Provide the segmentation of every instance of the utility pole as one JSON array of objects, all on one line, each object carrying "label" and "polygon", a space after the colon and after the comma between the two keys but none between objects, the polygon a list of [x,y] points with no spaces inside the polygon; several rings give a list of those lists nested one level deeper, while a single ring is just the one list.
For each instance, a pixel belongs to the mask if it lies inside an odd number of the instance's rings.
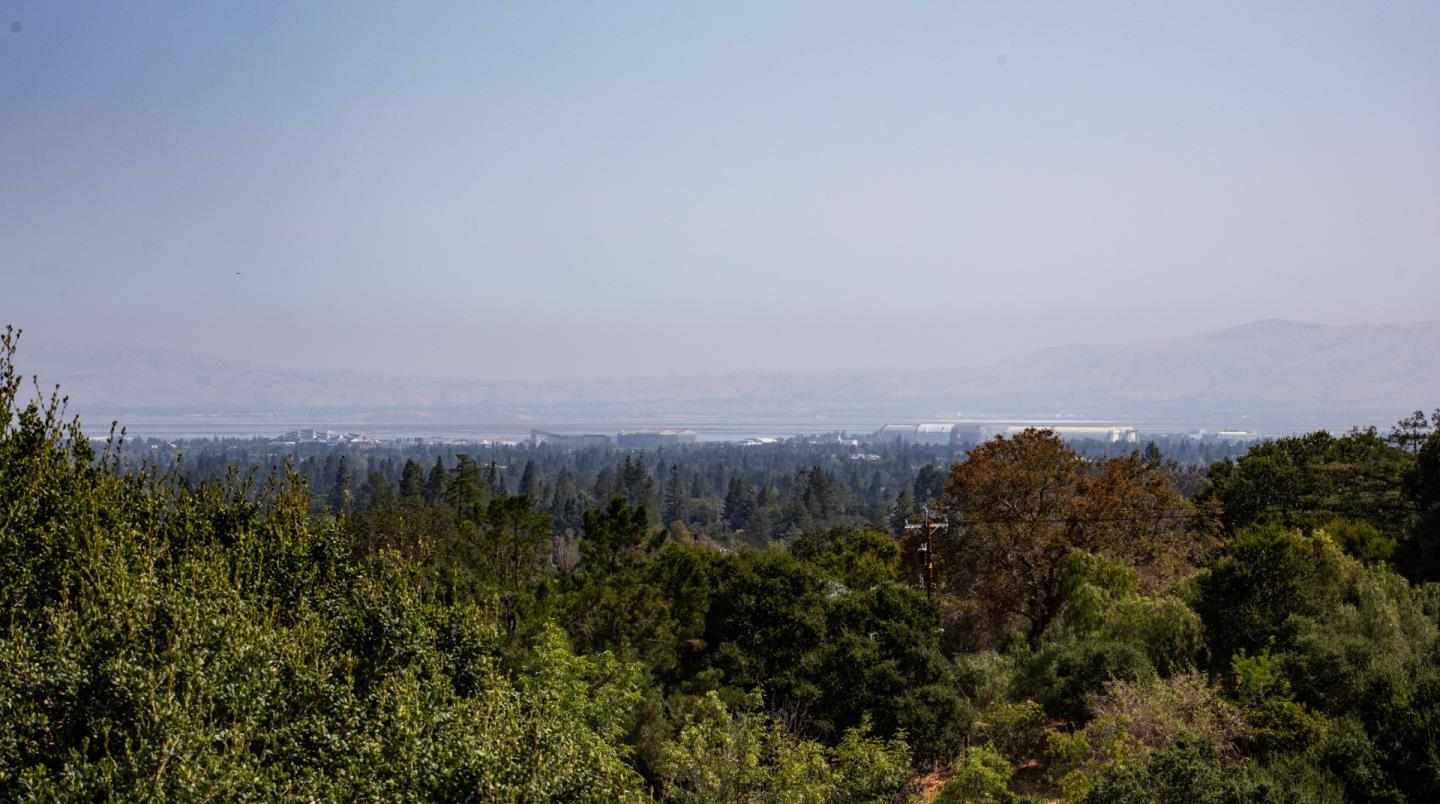
[{"label": "utility pole", "polygon": [[922,582],[928,597],[933,597],[935,585],[933,574],[933,556],[934,538],[937,531],[948,527],[948,522],[943,516],[932,522],[932,509],[928,502],[922,507],[921,522],[917,524],[906,525],[907,530],[920,529],[922,539],[916,550],[922,573]]},{"label": "utility pole", "polygon": [[927,503],[922,509],[923,514],[922,523],[924,528],[925,548],[925,561],[924,572],[927,597],[933,597],[933,531],[930,520],[930,508]]}]

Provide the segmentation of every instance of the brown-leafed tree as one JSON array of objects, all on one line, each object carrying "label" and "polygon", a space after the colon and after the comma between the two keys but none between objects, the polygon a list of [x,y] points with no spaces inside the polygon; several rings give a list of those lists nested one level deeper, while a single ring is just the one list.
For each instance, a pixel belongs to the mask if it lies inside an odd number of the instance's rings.
[{"label": "brown-leafed tree", "polygon": [[1051,430],[1028,429],[1010,438],[998,437],[974,449],[966,461],[953,465],[946,489],[950,529],[934,544],[941,592],[958,599],[964,608],[988,622],[999,637],[1018,623],[1033,644],[1062,611],[1066,602],[1061,570],[1066,559],[1076,549],[1098,554],[1132,565],[1148,585],[1157,586],[1182,574],[1215,546],[1216,518],[1210,507],[1197,506],[1175,490],[1167,470],[1136,455],[1092,462],[1082,458]]}]

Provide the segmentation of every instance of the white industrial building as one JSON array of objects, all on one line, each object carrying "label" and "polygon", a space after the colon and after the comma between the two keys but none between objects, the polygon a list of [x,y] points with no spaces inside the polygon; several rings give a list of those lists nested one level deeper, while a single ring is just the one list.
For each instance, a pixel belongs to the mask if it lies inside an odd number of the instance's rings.
[{"label": "white industrial building", "polygon": [[350,432],[338,432],[327,430],[319,430],[312,428],[303,428],[284,433],[270,443],[280,446],[296,446],[306,444],[347,445],[373,445],[377,443],[375,439],[361,434]]},{"label": "white industrial building", "polygon": [[874,433],[873,440],[880,443],[899,441],[906,443],[939,446],[983,443],[995,435],[1015,436],[1027,429],[1046,429],[1054,432],[1063,440],[1076,442],[1090,440],[1106,443],[1138,443],[1138,433],[1133,426],[1104,424],[1096,425],[1078,425],[1053,423],[1019,424],[1004,426],[975,423],[923,423],[919,424],[886,424]]},{"label": "white industrial building", "polygon": [[874,433],[873,440],[879,442],[901,441],[907,443],[941,446],[964,444],[978,444],[990,438],[992,433],[988,426],[976,423],[923,423],[919,424],[886,424]]},{"label": "white industrial building", "polygon": [[537,430],[531,430],[531,442],[536,446],[547,444],[560,447],[575,448],[602,446],[610,446],[613,442],[611,436],[604,434],[563,434]]},{"label": "white industrial building", "polygon": [[666,446],[693,443],[697,442],[697,433],[692,429],[671,429],[628,431],[620,432],[616,437],[616,443],[620,446],[641,449],[650,449]]},{"label": "white industrial building", "polygon": [[910,443],[932,445],[948,445],[952,443],[955,428],[954,424],[930,423],[922,424],[885,424],[874,435],[875,440],[880,442],[899,441]]},{"label": "white industrial building", "polygon": [[1254,431],[1238,430],[1222,430],[1212,431],[1201,429],[1190,432],[1189,437],[1193,440],[1205,442],[1226,442],[1231,443],[1256,441],[1263,437]]},{"label": "white industrial building", "polygon": [[1054,432],[1064,441],[1079,441],[1092,440],[1104,443],[1138,443],[1138,433],[1134,427],[1113,425],[1083,425],[1039,424],[1037,425],[1019,425],[1006,427],[1006,435],[1012,437],[1028,429],[1046,429]]}]

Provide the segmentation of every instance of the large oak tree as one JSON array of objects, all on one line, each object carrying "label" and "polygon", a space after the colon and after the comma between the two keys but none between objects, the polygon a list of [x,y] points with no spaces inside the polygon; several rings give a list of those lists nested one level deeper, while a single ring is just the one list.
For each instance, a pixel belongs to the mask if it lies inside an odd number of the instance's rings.
[{"label": "large oak tree", "polygon": [[951,527],[935,544],[941,589],[984,617],[1000,636],[1017,624],[1034,643],[1065,607],[1062,566],[1072,551],[1082,550],[1133,565],[1151,585],[1170,579],[1213,547],[1215,519],[1211,510],[1195,506],[1175,489],[1167,470],[1136,455],[1091,462],[1082,458],[1051,430],[1028,429],[1010,438],[998,437],[974,449],[966,461],[953,465],[946,489]]}]

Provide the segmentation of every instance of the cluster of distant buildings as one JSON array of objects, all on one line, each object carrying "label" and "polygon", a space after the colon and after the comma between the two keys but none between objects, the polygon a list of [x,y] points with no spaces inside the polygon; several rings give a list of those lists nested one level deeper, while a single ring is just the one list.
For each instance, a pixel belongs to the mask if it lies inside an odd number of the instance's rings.
[{"label": "cluster of distant buildings", "polygon": [[539,430],[531,430],[531,443],[536,446],[544,444],[567,448],[575,448],[613,446],[638,449],[654,449],[660,447],[696,443],[697,435],[693,429],[682,428],[622,431],[613,435],[592,433],[580,434],[565,434]]},{"label": "cluster of distant buildings", "polygon": [[886,424],[873,434],[876,442],[901,441],[907,443],[942,446],[981,443],[997,435],[1012,436],[1032,427],[1048,429],[1067,441],[1095,440],[1105,443],[1138,443],[1138,433],[1134,427],[1115,425],[1073,425],[1052,423],[1036,424],[1002,425],[974,423],[924,423],[920,424]]},{"label": "cluster of distant buildings", "polygon": [[[997,436],[1013,436],[1031,427],[1051,430],[1064,440],[1073,442],[1090,441],[1113,444],[1135,444],[1141,439],[1136,428],[1128,425],[1040,423],[941,423],[885,424],[864,441],[877,444],[900,442],[910,444],[934,446],[961,446],[979,444]],[[689,427],[622,431],[615,433],[560,433],[536,429],[531,431],[529,441],[533,446],[548,445],[561,448],[615,447],[633,449],[651,449],[697,443],[697,432]],[[308,428],[288,431],[271,442],[278,446],[324,445],[341,446],[377,446],[380,442],[371,437],[355,433]],[[1261,436],[1251,430],[1192,430],[1185,437],[1202,443],[1243,442],[1259,440]],[[747,438],[739,444],[757,446],[776,443],[778,438]],[[839,443],[858,448],[862,440],[842,438]],[[401,439],[405,441],[433,443],[424,439]],[[873,459],[869,453],[858,459]]]},{"label": "cluster of distant buildings", "polygon": [[1263,437],[1258,432],[1243,430],[1218,430],[1212,431],[1204,429],[1190,431],[1187,436],[1191,440],[1209,443],[1228,443],[1256,441]]},{"label": "cluster of distant buildings", "polygon": [[[886,424],[874,433],[873,441],[880,443],[899,441],[905,443],[938,446],[955,446],[981,443],[995,436],[1013,436],[1029,428],[1042,428],[1055,432],[1061,439],[1072,442],[1091,441],[1114,444],[1134,444],[1139,442],[1139,433],[1135,427],[1126,425],[1042,423],[1031,424],[933,423],[914,424]],[[1197,430],[1187,434],[1190,439],[1209,443],[1254,441],[1262,438],[1257,432],[1240,430]]]},{"label": "cluster of distant buildings", "polygon": [[380,443],[372,438],[357,433],[349,432],[342,433],[328,430],[319,430],[312,428],[304,428],[287,432],[275,439],[272,443],[279,446],[320,445],[353,445],[374,446]]}]

